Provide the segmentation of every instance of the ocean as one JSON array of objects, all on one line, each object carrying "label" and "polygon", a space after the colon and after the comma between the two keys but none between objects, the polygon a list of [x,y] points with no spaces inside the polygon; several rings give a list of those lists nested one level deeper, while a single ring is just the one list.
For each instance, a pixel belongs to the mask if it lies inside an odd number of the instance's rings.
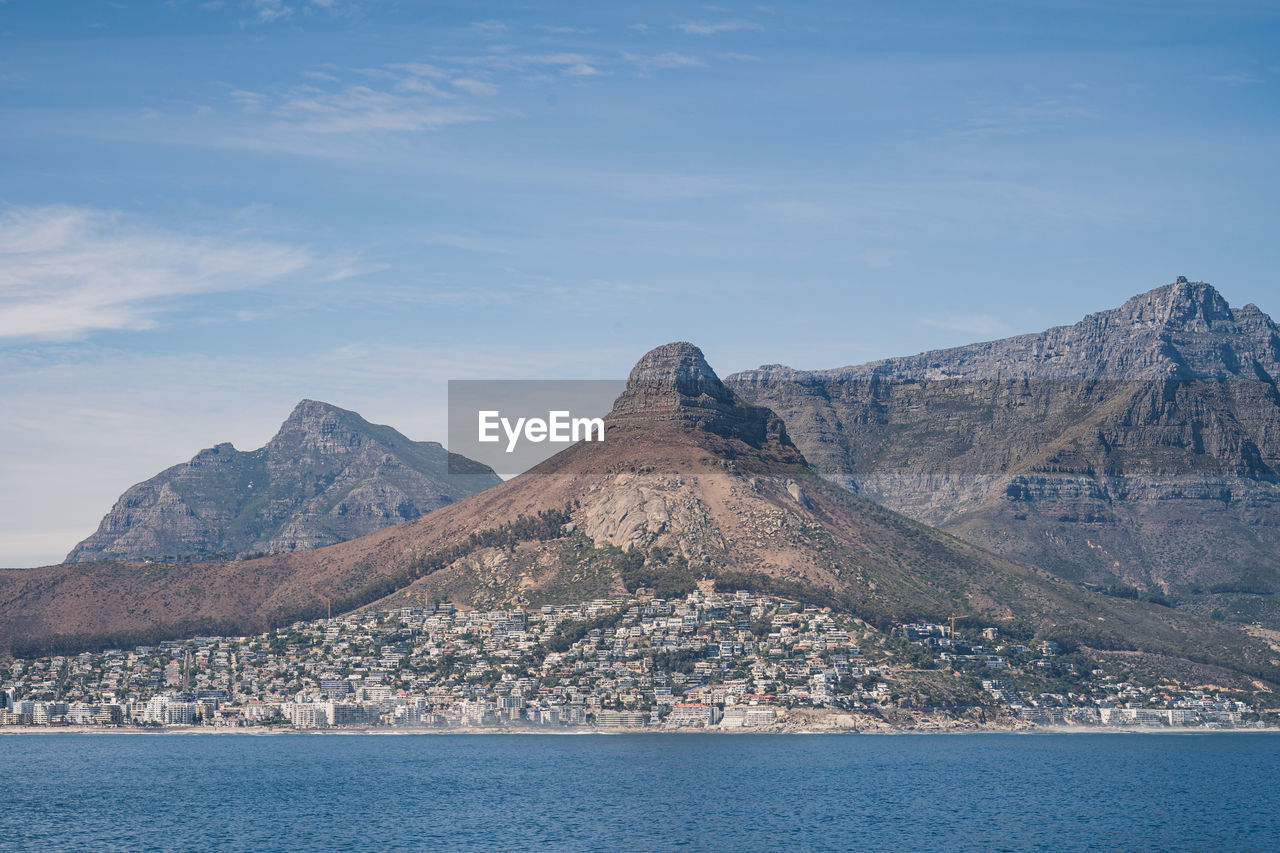
[{"label": "ocean", "polygon": [[610,735],[70,734],[0,735],[0,851],[636,850],[833,851],[856,850],[1148,850],[1275,851],[1280,844],[1280,736],[1266,733],[1122,734],[740,735],[660,734]]}]

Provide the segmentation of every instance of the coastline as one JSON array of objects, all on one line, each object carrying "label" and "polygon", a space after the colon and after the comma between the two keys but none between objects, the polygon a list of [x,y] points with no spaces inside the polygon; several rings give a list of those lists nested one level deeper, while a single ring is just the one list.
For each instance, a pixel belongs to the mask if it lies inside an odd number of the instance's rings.
[{"label": "coastline", "polygon": [[552,728],[518,727],[395,728],[389,727],[351,727],[316,729],[285,727],[240,727],[174,726],[157,729],[121,726],[61,726],[57,727],[11,726],[0,728],[0,736],[100,735],[105,736],[212,736],[239,735],[257,737],[290,736],[501,736],[615,736],[700,735],[735,736],[892,735],[1055,735],[1064,734],[1203,735],[1265,733],[1280,734],[1280,727],[1234,727],[1064,726],[918,728],[910,727],[885,727],[866,729],[842,728],[723,728],[717,727],[628,728],[566,727]]}]

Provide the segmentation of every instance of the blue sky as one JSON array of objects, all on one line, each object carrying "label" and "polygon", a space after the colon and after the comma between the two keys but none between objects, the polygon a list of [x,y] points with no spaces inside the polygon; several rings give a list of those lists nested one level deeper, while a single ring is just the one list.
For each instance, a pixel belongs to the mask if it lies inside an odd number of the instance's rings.
[{"label": "blue sky", "polygon": [[1230,301],[1280,313],[1279,264],[1280,4],[1259,2],[1004,2],[883,4],[443,3],[293,0],[62,2],[0,0],[0,559],[0,566],[54,563],[87,533],[124,488],[219,441],[259,447],[301,397],[328,400],[421,439],[444,440],[447,378],[616,377],[653,345],[680,338],[697,342],[722,374],[767,362],[827,368],[1068,323],[1181,275],[1214,282]]}]

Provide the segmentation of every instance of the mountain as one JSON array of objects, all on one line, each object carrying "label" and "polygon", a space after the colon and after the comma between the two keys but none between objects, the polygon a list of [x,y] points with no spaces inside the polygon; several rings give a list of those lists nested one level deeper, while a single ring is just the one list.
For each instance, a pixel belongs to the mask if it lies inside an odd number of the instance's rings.
[{"label": "mountain", "polygon": [[245,632],[360,608],[386,609],[448,600],[467,607],[528,606],[589,600],[644,586],[668,597],[705,584],[768,592],[851,613],[882,628],[918,618],[972,620],[1021,638],[1045,637],[1201,683],[1280,683],[1278,652],[1232,624],[1200,619],[1152,604],[1103,596],[1041,570],[989,553],[848,492],[813,473],[772,410],[745,404],[717,378],[696,346],[675,342],[643,356],[606,421],[605,441],[576,444],[518,477],[417,519],[333,546],[238,562],[167,565],[80,564],[0,574],[0,626],[24,648],[47,649],[202,631]]},{"label": "mountain", "polygon": [[1175,597],[1184,608],[1207,614],[1280,624],[1280,394],[1280,328],[1253,304],[1234,310],[1211,285],[1179,279],[1070,326],[994,341],[831,370],[798,371],[774,364],[731,376],[726,382],[741,398],[776,410],[810,463],[824,476],[877,502],[986,548],[1125,595]]},{"label": "mountain", "polygon": [[274,437],[261,449],[244,452],[224,443],[200,452],[187,463],[177,465],[125,491],[102,521],[97,532],[78,544],[66,558],[66,562],[222,558],[310,549],[362,536],[381,528],[415,518],[501,482],[490,468],[447,452],[439,443],[412,441],[390,427],[370,424],[357,414],[322,402],[306,400],[299,403]]}]

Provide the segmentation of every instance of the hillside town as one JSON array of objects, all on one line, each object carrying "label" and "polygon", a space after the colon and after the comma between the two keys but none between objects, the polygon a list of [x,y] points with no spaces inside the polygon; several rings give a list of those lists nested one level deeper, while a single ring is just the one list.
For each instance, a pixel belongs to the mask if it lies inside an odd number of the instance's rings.
[{"label": "hillside town", "polygon": [[674,601],[639,592],[634,595],[571,605],[487,612],[460,610],[448,603],[305,622],[251,637],[204,637],[137,648],[0,662],[0,725],[10,727],[246,728],[263,730],[386,729],[458,731],[653,730],[787,731],[840,728],[866,730],[868,720],[899,727],[903,720],[944,719],[958,727],[1019,729],[1049,726],[1254,727],[1276,724],[1275,714],[1259,713],[1245,694],[1128,679],[1054,643],[1003,637],[998,627],[924,623],[897,625],[886,633],[852,617],[762,594],[697,591]]}]

